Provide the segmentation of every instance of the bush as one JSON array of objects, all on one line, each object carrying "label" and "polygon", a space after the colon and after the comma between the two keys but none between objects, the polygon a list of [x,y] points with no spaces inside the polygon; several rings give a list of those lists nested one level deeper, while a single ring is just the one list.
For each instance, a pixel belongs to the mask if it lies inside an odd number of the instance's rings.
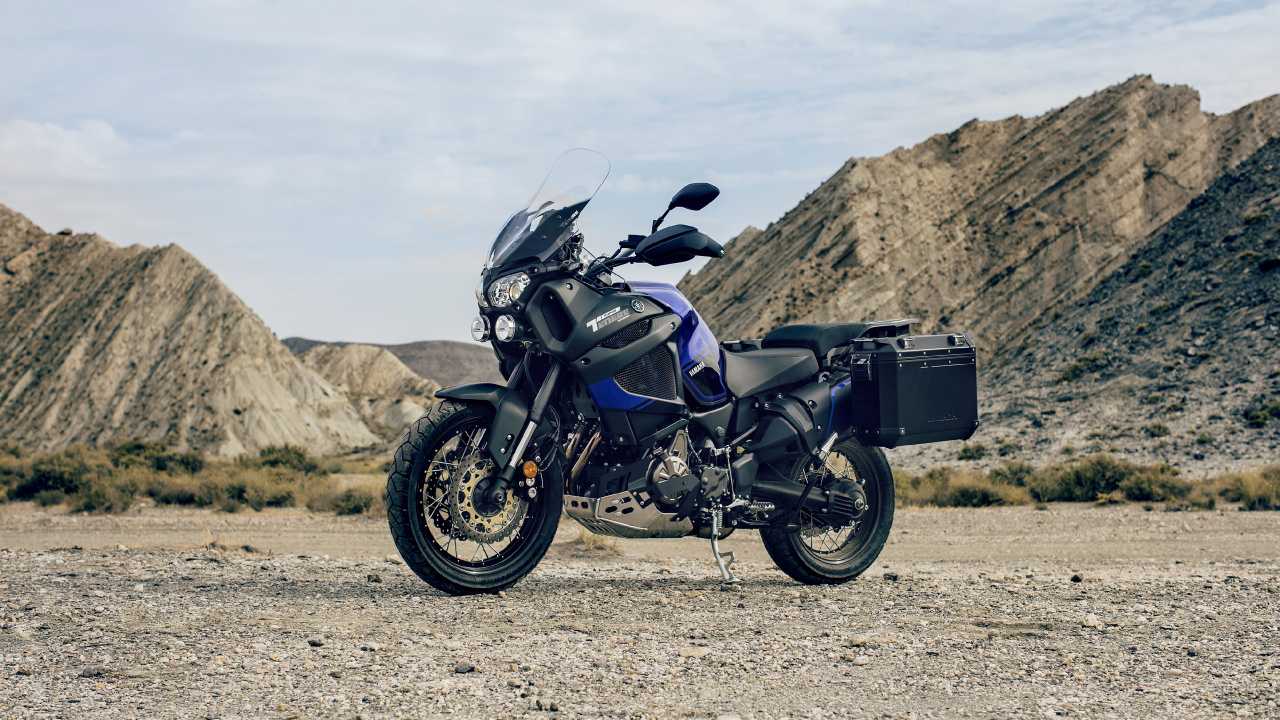
[{"label": "bush", "polygon": [[1252,428],[1262,428],[1273,418],[1280,416],[1280,400],[1262,398],[1255,401],[1245,408],[1243,412],[1246,426]]},{"label": "bush", "polygon": [[993,481],[1001,484],[1019,487],[1026,486],[1028,479],[1036,474],[1035,468],[1028,463],[1020,461],[1006,462],[1003,466],[990,469],[988,474]]},{"label": "bush", "polygon": [[1239,502],[1242,510],[1280,510],[1280,465],[1272,465],[1256,470],[1228,474],[1217,479],[1215,485],[1221,497],[1228,502]]},{"label": "bush", "polygon": [[149,484],[145,490],[146,495],[152,498],[157,504],[170,505],[179,505],[184,506],[197,504],[197,494],[198,486],[194,483],[189,481],[177,480],[170,478],[160,478]]},{"label": "bush", "polygon": [[204,459],[200,454],[192,452],[186,452],[177,454],[166,454],[154,460],[154,468],[159,471],[173,473],[180,472],[192,475],[200,473],[205,465]]},{"label": "bush", "polygon": [[80,512],[124,512],[131,507],[140,489],[137,479],[147,471],[137,472],[123,472],[117,475],[98,479],[80,490],[72,500],[73,509]]},{"label": "bush", "polygon": [[1216,498],[1211,490],[1202,485],[1195,485],[1186,498],[1166,503],[1166,511],[1182,511],[1194,509],[1211,510],[1216,507]]},{"label": "bush", "polygon": [[373,505],[374,497],[369,491],[359,488],[350,488],[343,492],[336,501],[334,511],[338,515],[357,515],[366,513]]},{"label": "bush", "polygon": [[77,445],[63,452],[46,455],[33,461],[28,475],[14,490],[13,496],[19,499],[30,499],[44,490],[58,490],[69,496],[75,494],[110,477],[111,464],[105,453]]},{"label": "bush", "polygon": [[1119,489],[1128,500],[1140,502],[1144,501],[1159,502],[1172,501],[1184,498],[1191,492],[1192,484],[1179,476],[1181,472],[1166,463],[1159,463],[1153,466],[1138,469],[1119,483]]},{"label": "bush", "polygon": [[37,493],[34,497],[35,502],[42,507],[46,507],[60,505],[66,501],[66,494],[59,490],[44,490]]},{"label": "bush", "polygon": [[978,460],[986,456],[987,452],[987,448],[984,444],[976,443],[971,445],[967,444],[963,445],[958,454],[957,460]]},{"label": "bush", "polygon": [[1058,501],[1090,502],[1097,499],[1099,495],[1118,490],[1121,482],[1135,471],[1133,465],[1104,454],[1087,457],[1066,467],[1051,466],[1034,478],[1028,486],[1033,498],[1041,502]]},{"label": "bush", "polygon": [[1248,428],[1261,428],[1265,426],[1271,418],[1270,414],[1266,411],[1262,410],[1251,410],[1246,413],[1245,418],[1245,423]]},{"label": "bush", "polygon": [[149,441],[136,437],[114,447],[111,452],[114,465],[119,468],[148,467],[157,471],[173,473],[182,472],[193,475],[198,473],[204,468],[204,458],[195,452],[172,453],[167,445],[161,442]]},{"label": "bush", "polygon": [[0,441],[0,456],[5,456],[17,459],[22,459],[28,456],[25,449],[18,445],[10,443],[6,441]]},{"label": "bush", "polygon": [[948,466],[933,468],[918,477],[898,470],[895,474],[895,493],[904,505],[946,507],[979,507],[1024,504],[1028,501],[1026,491],[1011,485],[995,481],[983,473],[956,469]]},{"label": "bush", "polygon": [[1170,433],[1170,429],[1166,426],[1160,423],[1154,423],[1144,428],[1144,432],[1149,436],[1155,438],[1168,436]]},{"label": "bush", "polygon": [[1106,366],[1107,358],[1103,350],[1097,350],[1079,357],[1060,372],[1056,382],[1072,382],[1089,373],[1098,372]]},{"label": "bush", "polygon": [[17,486],[25,483],[29,476],[32,462],[29,458],[19,457],[17,453],[0,452],[0,502],[6,502]]},{"label": "bush", "polygon": [[1099,506],[1105,505],[1122,504],[1126,502],[1125,494],[1120,491],[1114,491],[1112,492],[1099,494],[1095,502]]},{"label": "bush", "polygon": [[317,472],[318,466],[314,461],[310,460],[304,450],[293,446],[287,445],[283,446],[271,446],[261,450],[259,456],[259,464],[266,467],[285,467],[309,474]]}]

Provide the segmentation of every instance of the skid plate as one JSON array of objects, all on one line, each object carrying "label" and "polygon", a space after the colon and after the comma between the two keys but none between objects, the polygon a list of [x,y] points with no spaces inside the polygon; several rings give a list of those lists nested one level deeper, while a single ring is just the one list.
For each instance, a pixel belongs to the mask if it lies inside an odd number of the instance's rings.
[{"label": "skid plate", "polygon": [[690,520],[675,521],[673,514],[665,513],[654,503],[644,506],[635,494],[629,491],[598,498],[564,495],[564,506],[567,514],[593,533],[625,538],[677,538],[686,536],[694,529]]}]

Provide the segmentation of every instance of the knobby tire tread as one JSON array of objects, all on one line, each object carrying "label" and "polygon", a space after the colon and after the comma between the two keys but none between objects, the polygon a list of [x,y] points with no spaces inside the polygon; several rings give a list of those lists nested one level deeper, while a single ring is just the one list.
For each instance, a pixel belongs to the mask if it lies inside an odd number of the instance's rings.
[{"label": "knobby tire tread", "polygon": [[875,562],[887,541],[893,520],[895,499],[892,472],[882,449],[864,446],[854,438],[841,442],[837,447],[853,445],[855,452],[864,455],[871,471],[867,482],[877,484],[880,522],[866,547],[848,563],[848,570],[838,573],[806,557],[799,531],[775,530],[761,530],[761,537],[766,550],[779,569],[795,580],[808,585],[840,584],[857,579]]},{"label": "knobby tire tread", "polygon": [[414,487],[413,470],[417,457],[433,446],[436,433],[448,429],[457,414],[464,412],[482,412],[492,415],[487,407],[451,400],[443,400],[410,426],[397,449],[388,477],[386,495],[390,531],[394,542],[407,566],[420,578],[438,590],[454,596],[483,593],[495,593],[516,583],[534,569],[545,554],[554,538],[560,511],[560,483],[546,482],[540,502],[529,507],[554,515],[550,518],[544,517],[535,529],[536,536],[519,555],[499,567],[498,572],[484,578],[481,585],[462,584],[451,579],[434,567],[419,546],[411,525],[417,521],[413,507]]}]

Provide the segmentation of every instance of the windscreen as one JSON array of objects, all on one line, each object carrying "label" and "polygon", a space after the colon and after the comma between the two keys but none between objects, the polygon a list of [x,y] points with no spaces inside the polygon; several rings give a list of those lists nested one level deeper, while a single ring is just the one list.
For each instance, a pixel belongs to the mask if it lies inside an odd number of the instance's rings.
[{"label": "windscreen", "polygon": [[610,164],[602,154],[586,149],[574,149],[562,154],[528,205],[511,216],[494,242],[485,266],[486,270],[520,259],[533,259],[545,261],[552,257],[572,234],[573,224],[609,174]]}]

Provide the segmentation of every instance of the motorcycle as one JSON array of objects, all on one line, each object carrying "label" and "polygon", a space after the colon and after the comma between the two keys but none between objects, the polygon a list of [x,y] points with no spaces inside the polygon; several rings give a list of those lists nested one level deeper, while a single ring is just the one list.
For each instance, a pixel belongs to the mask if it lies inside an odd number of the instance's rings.
[{"label": "motorcycle", "polygon": [[734,582],[733,553],[721,552],[719,542],[737,530],[757,530],[777,567],[802,584],[836,584],[855,579],[872,565],[886,542],[894,517],[894,483],[883,447],[969,438],[977,429],[976,348],[970,333],[912,335],[914,319],[783,326],[759,338],[719,342],[691,304],[672,284],[623,279],[617,270],[633,263],[662,266],[726,253],[720,244],[688,224],[661,226],[672,209],[701,210],[720,194],[712,184],[693,183],[678,191],[647,235],[631,235],[608,257],[591,256],[575,223],[609,174],[609,162],[599,153],[578,148],[562,155],[528,205],[511,215],[490,249],[474,294],[480,311],[470,330],[475,341],[491,343],[506,384],[470,384],[440,390],[438,403],[409,428],[393,459],[386,493],[390,531],[405,562],[420,578],[441,591],[456,595],[496,592],[519,581],[539,563],[553,540],[562,512],[593,533],[624,538],[707,538],[723,581]]}]

